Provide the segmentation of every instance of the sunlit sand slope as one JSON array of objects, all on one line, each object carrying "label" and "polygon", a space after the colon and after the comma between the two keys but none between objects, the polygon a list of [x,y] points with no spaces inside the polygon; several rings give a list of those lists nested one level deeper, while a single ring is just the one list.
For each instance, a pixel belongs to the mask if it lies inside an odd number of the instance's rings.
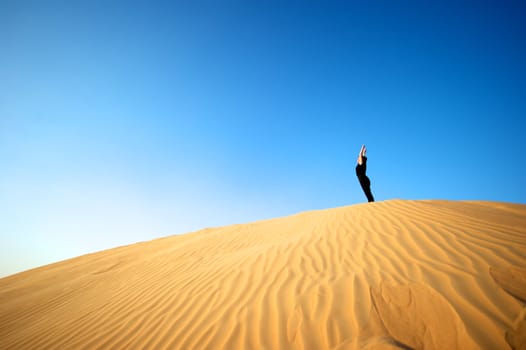
[{"label": "sunlit sand slope", "polygon": [[83,256],[0,279],[0,349],[6,349],[378,349],[495,349],[524,348],[526,272],[526,206],[491,202],[411,201],[393,200],[303,213],[289,217],[212,229],[140,243]]}]

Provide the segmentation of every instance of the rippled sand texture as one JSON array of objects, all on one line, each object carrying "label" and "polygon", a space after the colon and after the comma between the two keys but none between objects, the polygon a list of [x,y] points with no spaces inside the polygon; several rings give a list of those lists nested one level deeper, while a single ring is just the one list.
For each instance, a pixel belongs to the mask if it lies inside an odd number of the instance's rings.
[{"label": "rippled sand texture", "polygon": [[393,200],[304,213],[288,217],[212,229],[140,243],[83,256],[0,279],[0,349],[93,349],[98,348],[199,349],[495,349],[524,348],[526,259],[526,206],[490,202],[412,201]]}]

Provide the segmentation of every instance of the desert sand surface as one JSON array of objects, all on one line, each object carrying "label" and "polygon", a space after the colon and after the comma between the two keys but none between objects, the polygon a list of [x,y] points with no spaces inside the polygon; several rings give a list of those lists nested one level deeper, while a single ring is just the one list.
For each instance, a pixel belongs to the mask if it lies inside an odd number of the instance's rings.
[{"label": "desert sand surface", "polygon": [[0,349],[415,349],[526,349],[526,205],[491,202],[390,200],[301,213],[296,215],[246,224],[207,229],[111,249],[45,266],[0,279]]}]

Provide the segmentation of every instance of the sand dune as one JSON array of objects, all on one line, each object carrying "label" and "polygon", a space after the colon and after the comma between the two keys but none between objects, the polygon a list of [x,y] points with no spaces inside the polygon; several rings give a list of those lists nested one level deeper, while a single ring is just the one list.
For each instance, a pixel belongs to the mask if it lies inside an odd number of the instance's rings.
[{"label": "sand dune", "polygon": [[169,237],[86,255],[0,279],[0,348],[5,349],[271,349],[493,349],[525,348],[526,313],[524,305],[526,256],[526,205],[486,202],[410,201],[393,200],[303,213],[292,216],[248,224],[208,229],[189,234]]}]

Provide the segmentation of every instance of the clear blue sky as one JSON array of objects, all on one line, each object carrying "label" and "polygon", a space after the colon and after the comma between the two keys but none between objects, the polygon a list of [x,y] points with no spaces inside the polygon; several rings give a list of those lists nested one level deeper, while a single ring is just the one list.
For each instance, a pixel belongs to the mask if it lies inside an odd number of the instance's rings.
[{"label": "clear blue sky", "polygon": [[368,145],[368,172],[377,201],[395,198],[412,199],[490,200],[526,203],[525,171],[526,131],[526,8],[521,1],[170,1],[0,1],[0,276],[106,248],[207,227],[246,222],[310,210],[348,205],[366,201],[354,174],[355,159],[362,143]]}]

